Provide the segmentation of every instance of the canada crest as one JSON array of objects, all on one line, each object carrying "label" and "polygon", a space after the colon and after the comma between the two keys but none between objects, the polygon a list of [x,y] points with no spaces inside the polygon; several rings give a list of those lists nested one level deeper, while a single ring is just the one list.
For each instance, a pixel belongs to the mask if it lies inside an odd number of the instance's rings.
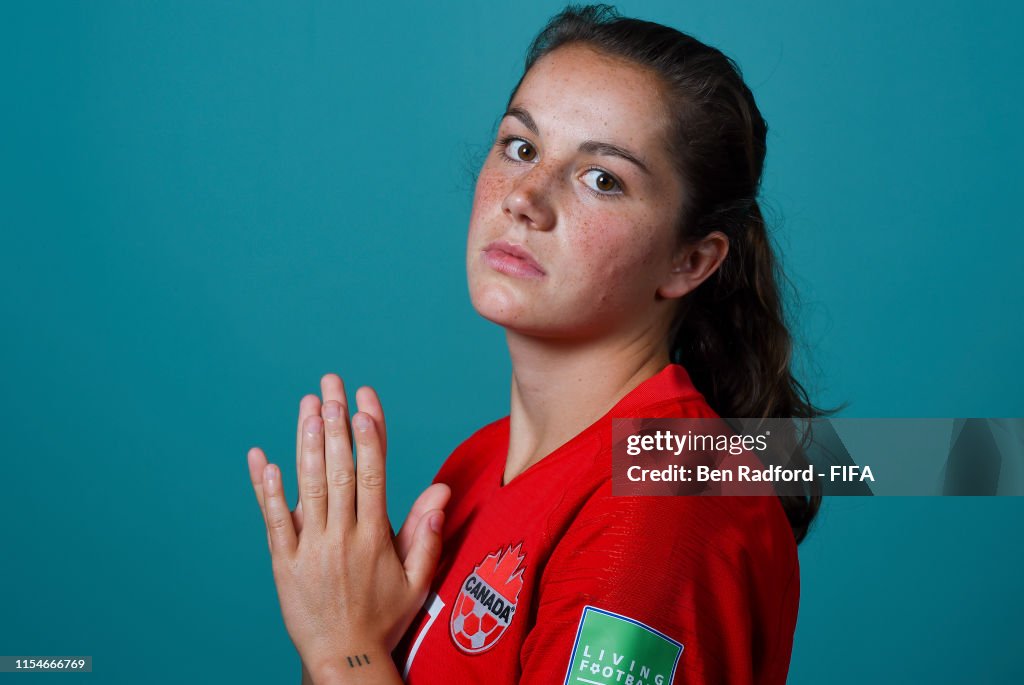
[{"label": "canada crest", "polygon": [[513,547],[508,545],[503,552],[500,548],[483,559],[466,578],[462,584],[451,613],[450,630],[452,639],[461,650],[469,654],[479,654],[493,647],[514,618],[519,594],[523,586],[524,561],[525,555],[521,553],[522,542]]}]

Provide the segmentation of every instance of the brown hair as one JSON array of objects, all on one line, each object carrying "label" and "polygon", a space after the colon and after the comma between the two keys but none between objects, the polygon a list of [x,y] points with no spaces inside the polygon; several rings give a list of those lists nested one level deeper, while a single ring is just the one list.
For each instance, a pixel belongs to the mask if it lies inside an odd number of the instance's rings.
[{"label": "brown hair", "polygon": [[[529,46],[523,77],[542,56],[566,44],[582,43],[605,53],[629,59],[656,72],[667,85],[675,120],[671,143],[678,170],[686,185],[688,202],[680,219],[679,245],[695,241],[717,229],[729,238],[729,253],[717,271],[681,301],[672,326],[669,343],[672,361],[683,365],[712,408],[723,418],[811,418],[836,412],[812,406],[807,393],[791,372],[792,340],[787,326],[779,284],[786,281],[773,250],[757,198],[765,159],[767,126],[736,63],[723,53],[686,34],[660,24],[622,17],[609,5],[570,6],[550,20]],[[803,539],[821,504],[820,486],[814,481],[802,496],[779,496],[798,543]],[[803,447],[811,436],[807,433],[790,465],[806,464]]]}]

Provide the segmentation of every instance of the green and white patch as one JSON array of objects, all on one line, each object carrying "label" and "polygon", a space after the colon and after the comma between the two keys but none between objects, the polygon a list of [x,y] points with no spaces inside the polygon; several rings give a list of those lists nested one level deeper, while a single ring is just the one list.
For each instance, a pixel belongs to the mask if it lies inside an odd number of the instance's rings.
[{"label": "green and white patch", "polygon": [[565,681],[565,685],[670,685],[684,646],[666,635],[634,619],[591,606],[584,606]]}]

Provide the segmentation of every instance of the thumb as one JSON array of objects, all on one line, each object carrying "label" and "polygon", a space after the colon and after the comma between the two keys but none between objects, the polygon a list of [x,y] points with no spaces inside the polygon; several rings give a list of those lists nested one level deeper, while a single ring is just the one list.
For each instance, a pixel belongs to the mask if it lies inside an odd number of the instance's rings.
[{"label": "thumb", "polygon": [[414,542],[404,562],[404,566],[409,583],[419,590],[427,590],[432,579],[441,553],[444,512],[438,508],[427,512],[422,516],[416,531]]}]

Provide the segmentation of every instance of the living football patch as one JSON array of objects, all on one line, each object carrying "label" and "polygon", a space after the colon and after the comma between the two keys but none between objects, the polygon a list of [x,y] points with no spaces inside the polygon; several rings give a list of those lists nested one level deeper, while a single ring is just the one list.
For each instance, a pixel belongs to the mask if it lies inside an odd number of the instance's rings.
[{"label": "living football patch", "polygon": [[565,679],[565,685],[671,685],[684,645],[666,635],[634,619],[587,605],[583,611]]}]

